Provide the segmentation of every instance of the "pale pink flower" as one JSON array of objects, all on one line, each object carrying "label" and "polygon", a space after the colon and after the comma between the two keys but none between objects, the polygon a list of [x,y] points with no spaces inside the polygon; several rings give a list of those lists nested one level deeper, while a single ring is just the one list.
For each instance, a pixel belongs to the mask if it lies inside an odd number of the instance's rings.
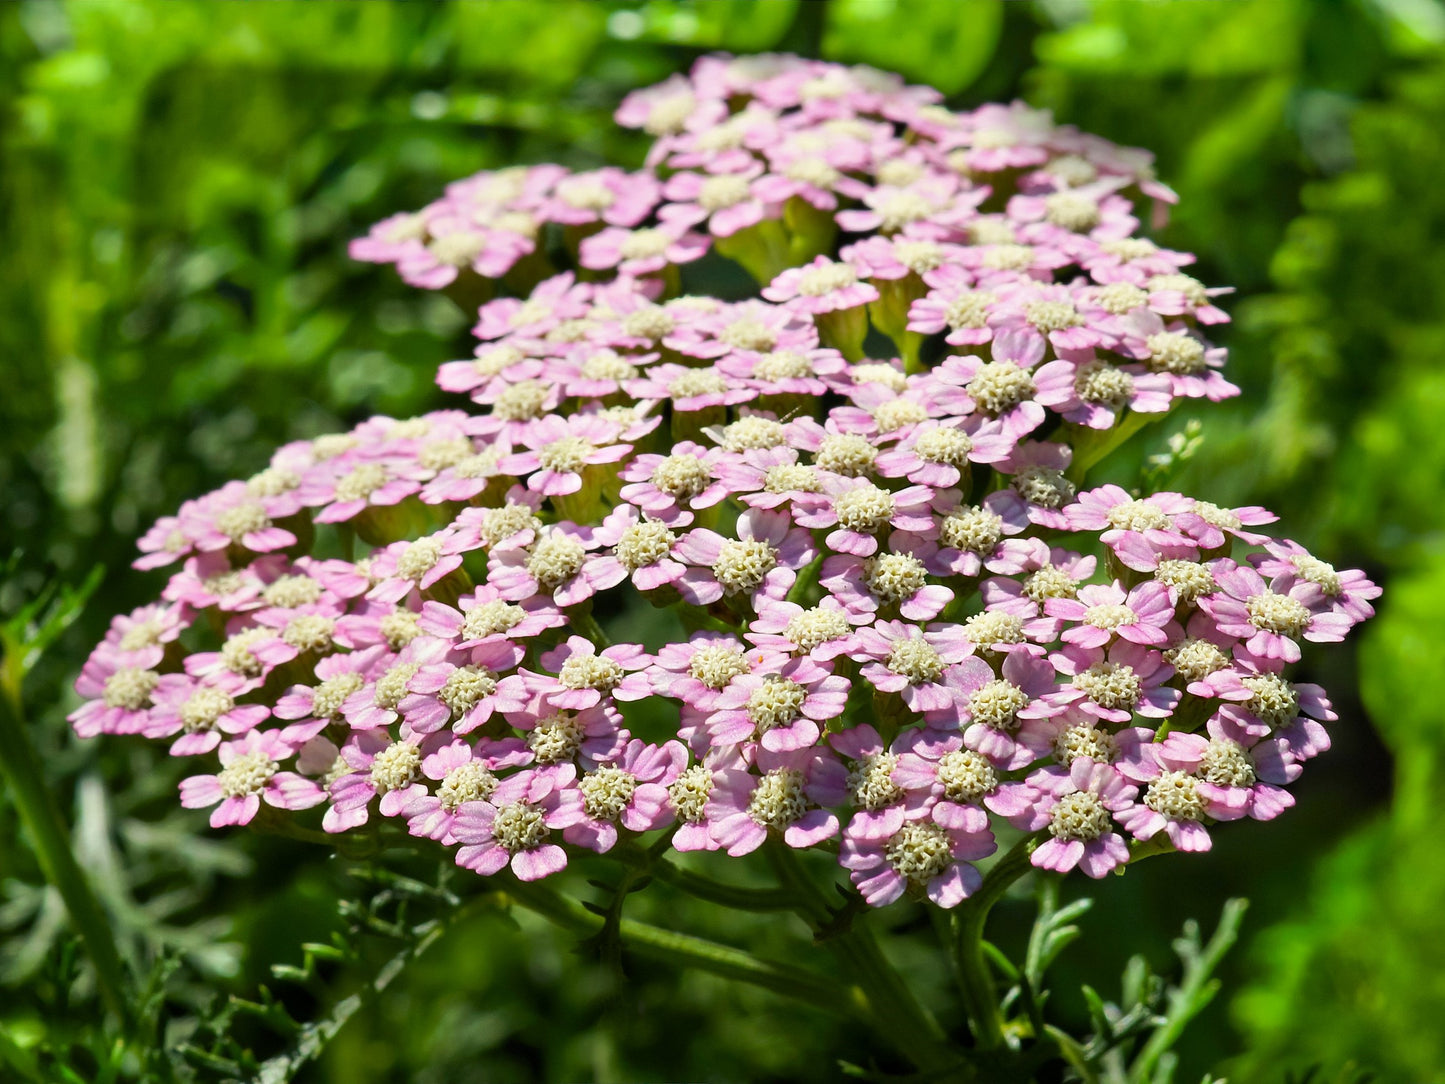
[{"label": "pale pink flower", "polygon": [[422,775],[438,784],[434,793],[408,792],[402,815],[407,817],[409,834],[433,839],[449,847],[458,842],[451,832],[459,812],[465,802],[487,800],[495,792],[498,781],[496,771],[517,766],[525,760],[525,746],[514,737],[495,741],[483,739],[474,747],[465,741],[456,740],[428,754],[422,761]]},{"label": "pale pink flower", "polygon": [[272,713],[266,704],[237,704],[237,698],[256,689],[257,682],[229,672],[223,672],[200,681],[183,674],[166,674],[161,677],[152,695],[153,705],[145,725],[139,732],[150,739],[179,735],[169,748],[172,756],[189,756],[210,752],[222,742],[222,735],[233,736],[246,733],[263,723]]},{"label": "pale pink flower", "polygon": [[1315,642],[1339,642],[1354,624],[1349,615],[1322,608],[1319,592],[1308,581],[1297,582],[1284,593],[1274,592],[1252,567],[1236,566],[1231,569],[1216,569],[1215,578],[1221,589],[1220,593],[1199,598],[1198,606],[1213,619],[1221,632],[1244,641],[1242,647],[1252,659],[1297,662],[1300,658],[1299,639]]},{"label": "pale pink flower", "polygon": [[820,255],[806,265],[783,270],[762,292],[762,297],[775,302],[789,302],[795,310],[815,316],[841,310],[853,309],[878,299],[879,294],[875,287],[858,279],[857,273],[848,263],[840,263]]},{"label": "pale pink flower", "polygon": [[1034,866],[1062,873],[1077,868],[1097,880],[1129,860],[1129,850],[1125,837],[1112,829],[1115,821],[1127,826],[1130,816],[1144,808],[1133,804],[1139,790],[1109,766],[1085,758],[1076,759],[1068,768],[1044,768],[1030,775],[1024,783],[1005,785],[1013,807],[1000,809],[1017,827],[1030,831],[1047,828],[1052,838],[1037,846],[1029,859]]},{"label": "pale pink flower", "polygon": [[997,849],[986,812],[976,807],[943,803],[907,809],[896,832],[882,839],[859,837],[845,831],[840,847],[839,863],[849,870],[851,879],[870,906],[881,907],[898,900],[911,888],[942,908],[954,908],[982,885],[982,875],[971,863],[987,856]]},{"label": "pale pink flower", "polygon": [[699,606],[736,596],[782,598],[795,583],[797,571],[811,563],[818,553],[810,531],[794,526],[786,512],[750,508],[737,519],[735,540],[707,529],[695,529],[687,533],[676,546],[676,555],[690,567],[675,583],[683,598]]},{"label": "pale pink flower", "polygon": [[793,848],[806,848],[838,835],[839,817],[827,807],[840,804],[846,792],[846,769],[830,751],[806,747],[784,752],[758,751],[755,773],[739,769],[725,769],[714,773],[714,785],[706,807],[712,836],[733,858],[753,852],[772,834]]},{"label": "pale pink flower", "polygon": [[1267,553],[1250,555],[1249,560],[1262,575],[1270,577],[1271,590],[1289,594],[1301,580],[1315,587],[1331,610],[1345,614],[1356,624],[1374,615],[1374,609],[1370,602],[1382,594],[1382,589],[1368,579],[1362,570],[1337,571],[1333,566],[1313,556],[1301,544],[1288,540],[1266,540],[1263,544]]},{"label": "pale pink flower", "polygon": [[812,747],[822,734],[822,725],[842,715],[850,686],[849,679],[832,674],[832,664],[821,664],[806,657],[794,657],[766,673],[740,674],[718,697],[707,725],[711,745],[726,746],[757,739],[765,751],[780,753]]},{"label": "pale pink flower", "polygon": [[657,746],[633,738],[616,759],[597,767],[579,778],[577,788],[581,795],[582,817],[564,829],[564,838],[569,842],[604,854],[616,844],[619,828],[636,833],[651,831],[666,826],[675,816],[668,789],[680,777],[688,762],[687,749],[675,740]]},{"label": "pale pink flower", "polygon": [[217,774],[191,776],[180,782],[181,805],[186,808],[203,808],[217,804],[210,817],[211,828],[247,824],[256,816],[262,800],[275,808],[295,811],[310,808],[325,800],[325,792],[315,783],[294,772],[279,770],[280,764],[294,756],[295,750],[274,731],[252,730],[236,740],[222,744],[219,749],[220,770]]},{"label": "pale pink flower", "polygon": [[452,838],[461,844],[456,857],[457,865],[485,876],[509,866],[520,881],[532,881],[561,871],[568,864],[565,850],[551,839],[553,832],[578,822],[582,815],[580,792],[576,790],[576,770],[571,764],[547,771],[525,770],[500,781],[486,801],[466,801],[459,806],[450,826]]}]

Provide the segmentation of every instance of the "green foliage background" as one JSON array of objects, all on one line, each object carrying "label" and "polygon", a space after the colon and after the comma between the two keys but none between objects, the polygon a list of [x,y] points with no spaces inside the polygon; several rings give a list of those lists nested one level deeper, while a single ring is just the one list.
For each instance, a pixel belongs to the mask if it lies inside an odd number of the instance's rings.
[{"label": "green foliage background", "polygon": [[[299,941],[327,938],[340,872],[299,845],[247,834],[219,836],[173,804],[174,771],[138,745],[78,743],[66,731],[70,680],[111,614],[149,599],[161,580],[129,571],[134,537],[181,500],[257,470],[277,443],[346,426],[377,411],[404,417],[441,403],[430,374],[465,345],[466,314],[345,256],[346,241],[386,214],[427,203],[451,178],[513,162],[638,163],[643,145],[607,119],[624,91],[663,78],[706,50],[787,50],[892,68],[941,88],[960,106],[1021,96],[1090,131],[1152,149],[1183,200],[1162,240],[1200,254],[1200,278],[1238,286],[1225,338],[1244,397],[1203,413],[1205,443],[1169,483],[1221,503],[1269,503],[1291,534],[1339,565],[1364,567],[1387,586],[1380,615],[1356,645],[1313,651],[1309,665],[1341,707],[1335,750],[1306,772],[1290,817],[1221,831],[1210,855],[1158,859],[1107,883],[1057,978],[1056,1012],[1083,1019],[1082,981],[1116,993],[1118,968],[1132,951],[1167,967],[1170,937],[1190,915],[1210,924],[1226,896],[1255,900],[1222,995],[1181,1047],[1180,1081],[1214,1070],[1236,1081],[1348,1080],[1361,1070],[1407,1084],[1445,1080],[1445,863],[1439,856],[1438,811],[1445,798],[1445,728],[1438,689],[1445,671],[1445,493],[1445,9],[1435,0],[1238,0],[1232,3],[945,0],[708,0],[221,4],[183,0],[29,0],[0,6],[0,553],[13,553],[0,593],[1,617],[56,580],[75,584],[100,565],[105,580],[81,619],[31,673],[25,689],[36,742],[133,967],[170,960],[157,1041],[182,1042],[212,996],[254,992],[274,961],[300,962]],[[306,1080],[832,1079],[853,1038],[760,993],[634,966],[626,989],[610,967],[569,957],[568,940],[487,916],[463,925],[345,1030]],[[76,949],[3,793],[0,797],[0,1077],[73,1044],[82,1066],[95,1002],[72,990]],[[766,921],[739,920],[735,940],[766,944],[779,934]],[[349,991],[345,966],[313,994],[322,1007]]]}]

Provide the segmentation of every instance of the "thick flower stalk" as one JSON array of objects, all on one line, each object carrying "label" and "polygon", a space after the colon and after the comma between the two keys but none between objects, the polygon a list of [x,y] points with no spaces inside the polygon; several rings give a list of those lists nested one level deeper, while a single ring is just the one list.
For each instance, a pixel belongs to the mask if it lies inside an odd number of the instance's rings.
[{"label": "thick flower stalk", "polygon": [[[460,405],[415,419],[372,418],[349,432],[284,446],[260,473],[190,502],[143,537],[138,568],[175,568],[159,602],[117,619],[80,674],[77,733],[147,735],[196,764],[179,795],[219,826],[248,823],[265,806],[339,834],[389,820],[483,876],[508,868],[526,882],[649,833],[677,850],[826,849],[875,907],[909,896],[951,909],[979,890],[997,830],[1029,832],[1032,865],[1100,877],[1147,849],[1206,850],[1219,823],[1281,814],[1306,760],[1328,748],[1333,713],[1322,689],[1290,679],[1304,641],[1336,641],[1369,615],[1379,588],[1259,529],[1275,517],[1186,495],[1087,485],[1087,469],[1130,435],[1183,400],[1234,396],[1210,329],[1227,320],[1214,289],[1185,273],[1194,260],[1141,234],[1176,197],[1152,175],[1147,154],[1085,135],[1019,103],[953,113],[933,91],[869,70],[766,56],[714,59],[623,102],[616,119],[656,137],[642,172],[521,167],[459,180],[432,206],[386,219],[352,246],[356,258],[391,264],[410,285],[479,299],[473,356],[442,365],[436,380]],[[757,296],[730,301],[686,292],[698,265],[732,259],[757,278]],[[691,634],[612,643],[617,616],[671,608]],[[670,705],[670,732],[633,733],[642,701]]]}]

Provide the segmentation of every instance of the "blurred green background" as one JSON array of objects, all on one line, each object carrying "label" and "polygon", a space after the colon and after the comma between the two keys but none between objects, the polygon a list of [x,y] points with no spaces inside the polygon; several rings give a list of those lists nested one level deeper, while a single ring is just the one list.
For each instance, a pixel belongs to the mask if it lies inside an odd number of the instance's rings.
[{"label": "blurred green background", "polygon": [[[194,1008],[231,991],[252,995],[272,961],[300,962],[299,942],[335,927],[335,867],[303,846],[249,834],[217,835],[173,804],[175,771],[144,746],[75,742],[64,723],[74,673],[112,614],[149,600],[164,581],[127,569],[137,534],[184,499],[260,468],[276,444],[349,425],[377,411],[404,417],[443,403],[430,378],[437,363],[467,351],[467,314],[346,256],[346,241],[386,214],[423,205],[457,176],[516,162],[638,165],[645,145],[608,121],[621,94],[682,69],[703,52],[783,50],[886,67],[940,88],[961,108],[1020,96],[1093,133],[1151,149],[1183,200],[1161,240],[1200,255],[1198,278],[1238,287],[1223,335],[1243,397],[1203,412],[1205,441],[1168,484],[1222,503],[1271,505],[1289,533],[1341,567],[1363,567],[1387,586],[1380,615],[1354,643],[1309,652],[1306,678],[1326,683],[1341,712],[1334,752],[1310,765],[1289,817],[1221,831],[1213,853],[1155,860],[1097,887],[1099,902],[1057,975],[1056,1014],[1082,1021],[1081,981],[1115,996],[1122,962],[1135,951],[1167,969],[1170,939],[1191,915],[1211,926],[1226,896],[1254,901],[1219,997],[1181,1046],[1180,1082],[1224,1072],[1235,1082],[1376,1079],[1418,1084],[1445,1079],[1445,869],[1437,834],[1444,793],[1445,521],[1445,8],[1434,0],[1238,0],[1232,3],[922,0],[360,3],[32,0],[0,4],[0,556],[12,554],[0,592],[1,617],[55,581],[75,583],[102,565],[104,583],[76,625],[31,673],[25,691],[36,742],[132,962],[169,961],[167,1042],[186,1038]],[[569,956],[570,941],[491,917],[464,926],[362,1014],[303,1079],[365,1081],[832,1079],[855,1038],[762,994],[635,966],[625,997],[612,969]],[[75,949],[3,793],[0,797],[0,1024],[21,1048],[83,1043],[93,1004],[69,994]],[[1029,919],[1023,901],[998,913],[1005,945]],[[782,937],[766,923],[738,920],[735,941]],[[316,998],[323,1004],[347,990],[345,969]]]}]

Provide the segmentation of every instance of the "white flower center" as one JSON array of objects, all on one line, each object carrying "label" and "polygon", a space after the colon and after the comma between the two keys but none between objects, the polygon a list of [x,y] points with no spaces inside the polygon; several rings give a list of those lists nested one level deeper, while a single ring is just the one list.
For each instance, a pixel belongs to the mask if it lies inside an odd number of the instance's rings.
[{"label": "white flower center", "polygon": [[318,615],[302,615],[291,619],[282,630],[281,637],[284,642],[302,652],[326,652],[332,648],[336,621],[331,618]]},{"label": "white flower center", "polygon": [[898,640],[892,645],[886,665],[891,672],[907,678],[910,684],[915,685],[936,682],[947,666],[934,647],[921,638]]},{"label": "white flower center", "polygon": [[786,428],[781,422],[757,416],[747,416],[727,426],[721,431],[719,445],[731,453],[759,449],[769,449],[783,445],[786,441]]},{"label": "white flower center", "polygon": [[1312,619],[1312,614],[1304,605],[1287,595],[1277,594],[1267,589],[1260,594],[1252,596],[1245,601],[1250,622],[1258,629],[1279,634],[1296,639],[1307,630]]},{"label": "white flower center", "polygon": [[940,539],[946,546],[984,556],[992,554],[1003,537],[1003,522],[1000,516],[984,508],[973,506],[963,506],[948,513],[940,523]]},{"label": "white flower center", "polygon": [[800,651],[807,652],[820,645],[847,636],[851,628],[843,613],[835,609],[825,609],[819,607],[805,610],[791,617],[782,634]]},{"label": "white flower center", "polygon": [[1023,594],[1035,602],[1040,603],[1049,598],[1077,598],[1078,582],[1062,568],[1050,564],[1046,564],[1025,578],[1022,585]]},{"label": "white flower center", "polygon": [[479,536],[486,545],[493,546],[526,530],[539,531],[543,524],[530,506],[509,501],[502,508],[488,509],[481,519],[478,528]]},{"label": "white flower center", "polygon": [[506,421],[526,421],[542,417],[549,390],[549,386],[539,381],[523,379],[505,390],[498,396],[492,407],[493,415]]},{"label": "white flower center", "polygon": [[1113,735],[1094,726],[1081,724],[1066,729],[1055,738],[1053,745],[1055,755],[1066,767],[1078,758],[1086,757],[1098,763],[1111,763],[1118,755],[1117,743]]},{"label": "white flower center", "polygon": [[422,633],[418,621],[418,615],[414,612],[400,607],[383,616],[379,624],[379,631],[389,647],[394,651],[399,651]]},{"label": "white flower center", "polygon": [[279,765],[263,752],[256,752],[238,756],[217,774],[217,782],[223,796],[227,798],[242,798],[261,793],[279,769]]},{"label": "white flower center", "polygon": [[962,467],[968,462],[968,457],[973,447],[971,439],[962,429],[946,426],[940,426],[922,433],[915,443],[914,449],[917,456],[925,462]]},{"label": "white flower center", "polygon": [[398,558],[396,564],[396,575],[403,579],[418,581],[434,568],[441,558],[442,543],[435,539],[423,538],[411,543]]},{"label": "white flower center", "polygon": [[864,562],[863,579],[871,594],[884,603],[901,602],[911,598],[926,585],[927,570],[919,560],[909,554],[881,554]]},{"label": "white flower center", "polygon": [[184,730],[188,733],[212,730],[220,718],[235,707],[234,699],[224,691],[211,687],[200,687],[182,705],[180,714]]},{"label": "white flower center", "polygon": [[990,648],[996,645],[1022,643],[1024,638],[1022,620],[1015,615],[999,611],[985,611],[968,618],[963,624],[963,635],[972,642],[982,647]]},{"label": "white flower center", "polygon": [[784,465],[771,466],[765,473],[764,488],[768,493],[781,494],[796,492],[815,493],[820,491],[821,483],[814,468],[803,465]]},{"label": "white flower center", "polygon": [[705,820],[705,808],[714,784],[712,773],[704,765],[696,764],[686,769],[682,774],[668,789],[670,798],[680,820],[686,823],[700,823]]},{"label": "white flower center", "polygon": [[545,813],[539,808],[527,802],[505,803],[497,809],[492,824],[492,834],[495,842],[511,854],[537,849],[550,838],[551,830],[545,825]]},{"label": "white flower center", "polygon": [[835,509],[839,525],[847,530],[869,534],[875,533],[889,522],[895,511],[895,502],[890,492],[868,483],[842,493],[835,501]]},{"label": "white flower center", "polygon": [[632,799],[638,784],[636,777],[622,769],[612,766],[603,766],[583,776],[578,785],[583,796],[584,810],[588,816],[598,820],[616,821],[627,808]]},{"label": "white flower center", "polygon": [[827,263],[821,266],[811,267],[799,277],[797,288],[799,294],[806,297],[819,297],[848,288],[857,282],[857,274],[850,265],[843,263]]},{"label": "white flower center", "polygon": [[415,662],[400,662],[392,665],[377,679],[373,692],[373,701],[376,706],[384,710],[394,710],[409,691],[408,684],[420,668],[420,664]]},{"label": "white flower center", "polygon": [[709,645],[698,650],[690,660],[688,672],[691,677],[712,689],[719,690],[725,687],[736,677],[748,672],[749,664],[742,648],[734,645]]},{"label": "white flower center", "polygon": [[1083,325],[1084,319],[1069,302],[1037,300],[1026,303],[1024,307],[1025,319],[1041,333],[1045,334]]},{"label": "white flower center", "polygon": [[992,246],[985,251],[982,261],[984,267],[990,270],[1007,271],[1025,271],[1033,264],[1036,251],[1029,245],[1006,243]]},{"label": "white flower center", "polygon": [[1197,780],[1191,774],[1180,771],[1165,771],[1149,785],[1142,803],[1152,810],[1172,819],[1194,821],[1201,819],[1205,812],[1205,801],[1197,792]]},{"label": "white flower center", "polygon": [[1310,555],[1304,554],[1294,554],[1289,559],[1303,579],[1320,587],[1324,594],[1332,597],[1340,595],[1343,590],[1341,577],[1332,565]]},{"label": "white flower center", "polygon": [[700,207],[709,212],[714,212],[728,208],[747,200],[750,195],[750,187],[747,178],[734,174],[722,174],[707,178],[701,185],[697,200]]},{"label": "white flower center", "polygon": [[665,255],[668,249],[673,243],[673,239],[666,231],[656,228],[642,228],[630,232],[622,240],[619,246],[619,254],[623,260],[654,259]]},{"label": "white flower center", "polygon": [[544,469],[563,474],[579,473],[586,464],[586,459],[597,450],[593,443],[581,437],[565,437],[541,447],[538,453],[539,462]]},{"label": "white flower center", "polygon": [[364,679],[361,674],[354,672],[346,672],[321,682],[313,691],[311,713],[314,718],[321,720],[334,721],[340,716],[341,706],[346,699],[364,686]]},{"label": "white flower center", "polygon": [[421,771],[421,752],[417,746],[406,742],[395,742],[385,749],[377,753],[370,768],[369,779],[377,795],[384,795],[390,791],[404,788],[416,781]]},{"label": "white flower center", "polygon": [[1083,690],[1090,700],[1102,707],[1113,710],[1131,710],[1137,706],[1143,691],[1142,682],[1130,665],[1104,660],[1074,676],[1073,683],[1075,687]]},{"label": "white flower center", "polygon": [[658,341],[675,330],[676,322],[673,316],[660,306],[649,305],[627,315],[622,322],[622,331],[629,337]]},{"label": "white flower center", "polygon": [[711,473],[707,465],[695,455],[683,453],[667,456],[653,471],[650,480],[655,488],[678,501],[694,498],[706,490],[711,480]]},{"label": "white flower center", "polygon": [[857,477],[872,471],[878,450],[864,438],[855,434],[837,434],[824,437],[815,456],[815,463],[819,468],[850,477]]},{"label": "white flower center", "polygon": [[804,355],[794,351],[777,351],[767,353],[758,358],[753,367],[753,377],[758,380],[772,382],[788,379],[803,379],[813,376],[814,370],[811,361]]},{"label": "white flower center", "polygon": [[994,294],[984,291],[965,291],[946,306],[944,317],[946,324],[953,330],[983,328],[986,323],[989,307],[996,299]]},{"label": "white flower center", "polygon": [[1241,682],[1253,695],[1241,706],[1261,721],[1277,730],[1288,727],[1299,714],[1300,707],[1298,695],[1292,684],[1275,674],[1261,674],[1242,677]]},{"label": "white flower center", "polygon": [[546,536],[537,541],[526,562],[527,571],[537,580],[540,588],[549,592],[578,574],[586,560],[586,551],[582,542],[570,535],[555,533]]},{"label": "white flower center", "polygon": [[449,813],[454,813],[465,802],[488,800],[495,791],[498,781],[494,774],[479,761],[469,761],[458,766],[449,771],[439,786],[436,795],[443,809]]},{"label": "white flower center", "polygon": [[884,849],[885,858],[895,871],[914,885],[923,885],[947,871],[953,861],[952,842],[946,830],[931,822],[916,821],[907,823],[889,839]]},{"label": "white flower center", "polygon": [[1225,739],[1211,739],[1200,766],[1200,775],[1207,781],[1218,786],[1233,787],[1252,787],[1256,781],[1256,773],[1248,751],[1237,742]]},{"label": "white flower center", "polygon": [[580,748],[585,737],[584,729],[572,712],[560,711],[555,714],[538,720],[527,736],[527,744],[540,764],[551,764],[571,760]]},{"label": "white flower center", "polygon": [[494,693],[497,685],[497,675],[489,669],[474,665],[468,665],[457,668],[449,675],[444,685],[437,693],[437,699],[449,709],[454,719],[463,716],[480,701]]},{"label": "white flower center", "polygon": [[773,675],[751,693],[746,705],[746,712],[761,734],[776,728],[789,725],[797,719],[808,694],[807,688],[781,676]]},{"label": "white flower center", "polygon": [[894,233],[913,222],[925,219],[933,212],[934,206],[929,200],[914,192],[904,191],[890,194],[878,203],[875,209],[881,220],[881,232],[888,234]]},{"label": "white flower center", "polygon": [[624,671],[618,663],[603,655],[590,655],[578,653],[571,656],[563,663],[558,680],[563,687],[574,690],[587,689],[606,691],[616,686],[624,678]]},{"label": "white flower center", "polygon": [[1148,293],[1131,283],[1119,282],[1100,287],[1094,293],[1094,298],[1099,307],[1113,315],[1124,315],[1147,303]]},{"label": "white flower center", "polygon": [[1124,238],[1101,242],[1100,247],[1104,252],[1124,263],[1128,263],[1148,258],[1159,252],[1154,242],[1144,238]]},{"label": "white flower center", "polygon": [[456,232],[433,238],[427,245],[428,250],[438,263],[459,268],[468,266],[485,251],[486,241],[484,235],[465,232]]},{"label": "white flower center", "polygon": [[899,240],[894,243],[892,252],[894,259],[914,273],[919,275],[942,266],[945,261],[944,250],[936,243],[929,241],[911,241]]},{"label": "white flower center", "polygon": [[1011,361],[991,361],[981,365],[967,385],[967,390],[980,410],[992,415],[1002,414],[1032,397],[1036,392],[1036,384],[1028,371]]},{"label": "white flower center", "polygon": [[1177,675],[1187,683],[1198,681],[1228,666],[1229,658],[1218,646],[1204,639],[1189,638],[1177,646],[1164,651],[1164,658],[1175,670]]},{"label": "white flower center", "polygon": [[899,395],[907,389],[907,376],[892,365],[882,362],[856,364],[848,371],[856,385],[879,384]]},{"label": "white flower center", "polygon": [[761,353],[770,351],[776,346],[777,334],[775,330],[758,320],[744,317],[733,321],[724,328],[719,337],[722,342],[736,349],[752,351]]},{"label": "white flower center", "polygon": [[272,630],[264,628],[243,629],[229,637],[221,647],[222,660],[227,669],[241,676],[255,677],[261,674],[263,667],[259,659],[251,652],[250,647],[258,642],[274,635]]},{"label": "white flower center", "polygon": [[271,522],[261,504],[253,502],[245,502],[226,509],[216,517],[215,524],[218,531],[230,538],[232,542],[239,544],[246,534],[258,532],[270,527]]},{"label": "white flower center", "polygon": [[938,780],[948,801],[960,804],[974,804],[996,787],[998,781],[996,771],[983,755],[973,750],[961,749],[946,754],[938,761]]},{"label": "white flower center", "polygon": [[1199,280],[1187,275],[1175,273],[1154,276],[1148,281],[1149,288],[1154,291],[1177,291],[1183,293],[1189,305],[1196,307],[1207,305],[1209,300],[1206,287]]},{"label": "white flower center", "polygon": [[280,467],[268,467],[250,478],[247,483],[247,491],[255,497],[276,497],[295,489],[300,484],[301,478],[296,472]]},{"label": "white flower center", "polygon": [[1078,367],[1074,384],[1075,395],[1083,402],[1100,404],[1119,409],[1128,404],[1134,393],[1134,381],[1130,374],[1101,361],[1093,361]]},{"label": "white flower center", "polygon": [[643,519],[625,530],[615,546],[615,554],[620,563],[630,572],[649,566],[666,557],[677,540],[675,533],[659,521],[648,519]]},{"label": "white flower center", "polygon": [[1156,505],[1143,500],[1131,499],[1118,504],[1107,510],[1106,517],[1110,526],[1117,529],[1139,532],[1152,529],[1157,530],[1168,530],[1173,524],[1168,514]]},{"label": "white flower center", "polygon": [[102,697],[106,707],[137,711],[150,706],[152,693],[159,682],[159,674],[152,670],[137,668],[121,668],[107,678],[105,682]]},{"label": "white flower center", "polygon": [[1207,369],[1203,344],[1185,332],[1161,332],[1149,336],[1146,341],[1150,354],[1148,364],[1154,370],[1182,375],[1199,374]]},{"label": "white flower center", "polygon": [[803,816],[807,812],[808,804],[803,791],[804,777],[800,770],[789,768],[773,769],[764,775],[750,797],[747,812],[750,818],[759,825],[781,831]]},{"label": "white flower center", "polygon": [[1134,623],[1138,620],[1138,615],[1127,606],[1120,604],[1102,604],[1087,608],[1083,619],[1086,624],[1105,630],[1111,630]]},{"label": "white flower center", "polygon": [[467,612],[462,627],[462,640],[474,640],[509,631],[525,620],[526,612],[519,606],[500,600],[495,600],[476,606]]},{"label": "white flower center", "polygon": [[1036,465],[1022,467],[1011,479],[1011,487],[1026,501],[1050,509],[1058,509],[1071,502],[1076,494],[1076,487],[1061,470]]},{"label": "white flower center", "polygon": [[777,548],[766,542],[758,540],[727,540],[722,543],[718,559],[712,567],[713,574],[728,595],[751,592],[761,585],[767,574],[777,567]]},{"label": "white flower center", "polygon": [[972,720],[999,731],[1012,732],[1018,728],[1017,712],[1029,704],[1029,697],[1022,689],[1006,680],[994,679],[973,692],[969,697],[968,708]]},{"label": "white flower center", "polygon": [[1211,569],[1203,563],[1179,559],[1160,560],[1153,577],[1175,590],[1180,600],[1190,602],[1202,596],[1215,593],[1219,590]]},{"label": "white flower center", "polygon": [[1100,221],[1100,208],[1094,199],[1071,192],[1057,192],[1045,198],[1045,216],[1048,222],[1073,232],[1086,232],[1094,228]]},{"label": "white flower center", "polygon": [[1103,805],[1097,795],[1087,791],[1077,791],[1060,798],[1053,808],[1048,828],[1052,836],[1069,841],[1091,842],[1109,831],[1111,820],[1109,812]]}]

